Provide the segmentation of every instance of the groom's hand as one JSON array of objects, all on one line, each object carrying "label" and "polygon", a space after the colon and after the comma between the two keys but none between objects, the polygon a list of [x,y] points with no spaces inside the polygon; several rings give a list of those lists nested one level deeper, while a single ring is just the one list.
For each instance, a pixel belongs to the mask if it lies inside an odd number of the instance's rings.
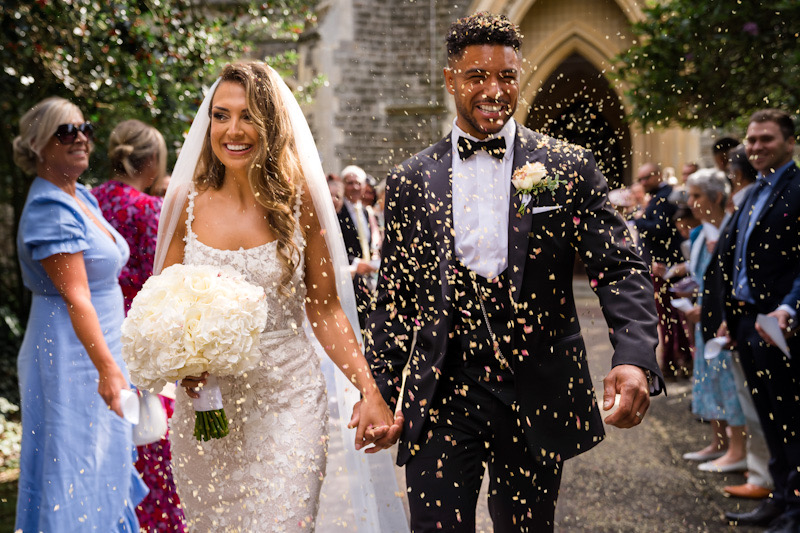
[{"label": "groom's hand", "polygon": [[395,414],[394,421],[383,437],[379,438],[374,442],[375,446],[366,450],[365,453],[374,453],[383,449],[387,449],[393,446],[398,440],[402,432],[404,421],[404,417],[401,411],[398,410]]},{"label": "groom's hand", "polygon": [[638,425],[642,420],[650,404],[649,387],[644,370],[634,365],[618,365],[612,369],[603,381],[604,389],[603,410],[608,411],[614,406],[616,394],[620,394],[620,401],[616,410],[603,420],[608,424],[621,428],[629,428]]},{"label": "groom's hand", "polygon": [[[362,409],[366,407],[366,402],[362,399],[357,402],[354,406],[350,422],[348,424],[348,428],[352,429],[356,429],[355,441],[354,445],[356,450],[360,450],[375,443],[377,439],[383,437],[388,431],[390,426],[386,425],[382,426],[365,425],[362,421],[362,418],[368,419],[368,417],[363,415]],[[367,448],[367,451],[373,448]]]},{"label": "groom's hand", "polygon": [[367,446],[371,446],[365,449],[365,453],[375,453],[383,449],[387,449],[396,443],[400,436],[404,422],[404,418],[401,412],[397,412],[391,425],[375,427],[371,426],[366,428],[361,428],[361,411],[363,404],[363,400],[359,400],[354,406],[352,415],[348,425],[349,428],[356,429],[355,446],[356,450],[364,449]]}]

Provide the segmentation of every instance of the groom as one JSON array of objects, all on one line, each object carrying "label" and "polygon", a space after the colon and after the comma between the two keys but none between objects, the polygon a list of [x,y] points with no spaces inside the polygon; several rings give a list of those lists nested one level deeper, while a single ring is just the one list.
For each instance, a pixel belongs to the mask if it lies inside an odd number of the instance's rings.
[{"label": "groom", "polygon": [[[604,409],[610,409],[618,392],[622,401],[605,422],[626,429],[640,423],[649,405],[649,395],[659,392],[663,384],[653,351],[657,342],[656,317],[647,267],[630,248],[624,223],[607,203],[607,184],[589,152],[529,130],[511,119],[517,105],[521,63],[519,30],[504,17],[481,13],[454,22],[447,35],[448,67],[443,70],[447,89],[453,96],[457,114],[451,135],[401,164],[387,181],[386,228],[376,299],[367,327],[367,355],[384,398],[394,406],[399,398],[404,368],[408,365],[399,423],[403,425],[397,464],[405,465],[412,531],[474,531],[476,502],[486,466],[489,473],[489,508],[496,532],[552,531],[563,461],[593,447],[604,437],[603,423],[596,403],[572,292],[572,276],[576,252],[581,257],[604,311],[615,350],[611,370],[604,381]],[[392,430],[376,442],[380,448],[391,444]]]}]

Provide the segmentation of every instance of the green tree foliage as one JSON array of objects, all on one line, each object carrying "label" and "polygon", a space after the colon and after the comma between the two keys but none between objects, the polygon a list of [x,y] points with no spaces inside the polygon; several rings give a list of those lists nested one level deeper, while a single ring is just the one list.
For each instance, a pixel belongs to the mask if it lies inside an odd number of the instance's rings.
[{"label": "green tree foliage", "polygon": [[[0,302],[4,303],[2,318],[27,317],[26,295],[18,276],[13,237],[30,180],[13,164],[12,140],[18,133],[19,118],[37,102],[48,96],[62,96],[74,102],[95,125],[96,144],[89,169],[81,179],[93,183],[108,179],[106,141],[113,127],[122,120],[136,118],[157,127],[166,138],[172,161],[201,99],[223,64],[242,56],[253,56],[253,42],[276,41],[290,43],[298,38],[308,24],[313,23],[315,0],[269,0],[259,3],[188,0],[4,0],[0,5],[0,104],[4,120],[0,122],[0,225],[2,233],[0,259]],[[285,75],[297,59],[291,50],[271,60]]]},{"label": "green tree foliage", "polygon": [[672,124],[688,127],[724,127],[739,123],[755,110],[766,107],[776,107],[795,114],[800,111],[800,3],[796,0],[710,0],[698,2],[694,0],[669,0],[661,2],[651,2],[644,9],[644,19],[633,26],[636,42],[628,51],[620,56],[617,74],[630,87],[626,94],[632,107],[629,111],[633,118],[646,126],[664,126]]}]

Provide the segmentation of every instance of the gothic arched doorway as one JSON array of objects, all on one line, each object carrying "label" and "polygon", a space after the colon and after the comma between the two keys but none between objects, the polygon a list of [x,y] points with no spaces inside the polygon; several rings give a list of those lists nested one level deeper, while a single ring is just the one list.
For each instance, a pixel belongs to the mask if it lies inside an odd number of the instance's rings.
[{"label": "gothic arched doorway", "polygon": [[629,129],[624,120],[624,113],[620,100],[602,73],[579,54],[573,54],[563,61],[544,83],[533,101],[526,123],[530,128],[584,147],[592,151],[600,167],[612,188],[631,183],[631,138]]}]

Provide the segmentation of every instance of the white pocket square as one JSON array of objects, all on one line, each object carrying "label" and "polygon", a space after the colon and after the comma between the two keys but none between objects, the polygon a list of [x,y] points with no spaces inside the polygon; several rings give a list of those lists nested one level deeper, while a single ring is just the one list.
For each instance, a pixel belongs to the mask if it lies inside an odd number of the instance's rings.
[{"label": "white pocket square", "polygon": [[533,207],[532,210],[532,214],[542,213],[558,209],[559,209],[563,206],[557,205],[553,205],[555,206]]}]

